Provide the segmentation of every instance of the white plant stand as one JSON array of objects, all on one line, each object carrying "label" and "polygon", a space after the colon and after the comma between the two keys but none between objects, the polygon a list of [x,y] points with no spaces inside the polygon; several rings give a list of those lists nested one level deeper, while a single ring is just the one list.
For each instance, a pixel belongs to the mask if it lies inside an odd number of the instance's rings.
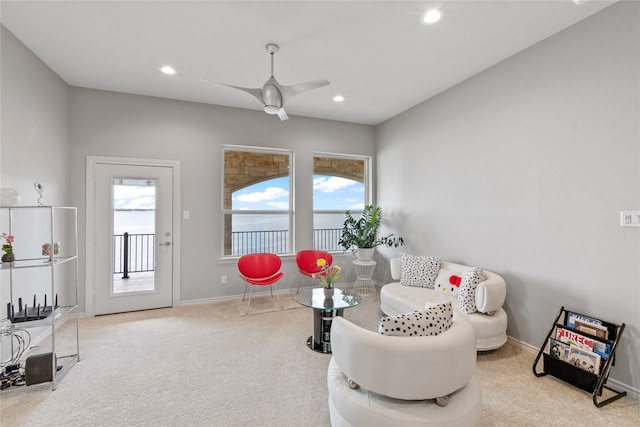
[{"label": "white plant stand", "polygon": [[373,273],[377,264],[377,261],[368,261],[354,260],[353,263],[356,276],[356,280],[354,284],[354,291],[359,294],[375,294],[376,291],[375,284],[372,278]]}]

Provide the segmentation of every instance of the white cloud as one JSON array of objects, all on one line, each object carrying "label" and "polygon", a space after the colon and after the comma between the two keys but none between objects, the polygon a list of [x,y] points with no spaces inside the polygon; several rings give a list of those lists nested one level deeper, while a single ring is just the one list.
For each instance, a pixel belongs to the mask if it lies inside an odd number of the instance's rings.
[{"label": "white cloud", "polygon": [[278,209],[288,209],[289,207],[289,203],[285,202],[269,202],[265,205]]},{"label": "white cloud", "polygon": [[352,205],[347,208],[350,210],[363,210],[364,208],[364,203],[357,203],[359,204]]},{"label": "white cloud", "polygon": [[289,195],[288,191],[282,188],[274,187],[267,187],[264,191],[245,194],[241,194],[237,196],[237,200],[239,201],[251,203],[261,202],[271,200],[273,200],[285,197]]},{"label": "white cloud", "polygon": [[114,204],[116,209],[155,209],[155,186],[138,186],[118,185],[114,185]]},{"label": "white cloud", "polygon": [[354,185],[358,182],[349,179],[338,177],[320,177],[315,179],[314,180],[313,185],[314,191],[318,190],[325,193],[331,193],[337,191],[342,190]]}]

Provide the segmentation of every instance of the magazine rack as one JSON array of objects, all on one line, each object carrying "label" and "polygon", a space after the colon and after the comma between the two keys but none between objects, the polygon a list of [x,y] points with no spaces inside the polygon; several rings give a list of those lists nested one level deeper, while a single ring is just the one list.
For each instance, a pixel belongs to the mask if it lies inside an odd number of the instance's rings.
[{"label": "magazine rack", "polygon": [[[533,363],[533,372],[536,377],[544,376],[549,374],[592,394],[593,403],[597,407],[601,407],[625,396],[628,392],[614,390],[606,385],[611,366],[615,365],[615,352],[625,326],[624,322],[620,325],[593,318],[601,323],[608,331],[608,340],[580,331],[580,334],[597,341],[610,345],[609,356],[601,361],[601,366],[598,374],[586,371],[567,362],[551,356],[549,349],[549,338],[555,338],[557,327],[568,327],[568,313],[574,313],[579,316],[588,317],[576,312],[568,311],[562,306]],[[612,392],[613,396],[600,401],[597,399],[602,398],[603,387]],[[543,358],[542,371],[536,371],[541,357]]]}]

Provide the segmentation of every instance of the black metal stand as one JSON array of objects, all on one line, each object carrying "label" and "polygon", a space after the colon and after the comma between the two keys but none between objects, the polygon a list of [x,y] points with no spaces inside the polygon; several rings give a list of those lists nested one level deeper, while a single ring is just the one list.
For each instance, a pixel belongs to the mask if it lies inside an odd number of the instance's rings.
[{"label": "black metal stand", "polygon": [[309,337],[307,340],[307,344],[309,348],[317,352],[324,353],[331,353],[331,324],[334,318],[338,316],[343,316],[343,309],[335,310],[331,310],[313,309],[314,323],[314,335]]},{"label": "black metal stand", "polygon": [[[557,326],[566,327],[567,323],[567,315],[570,311],[562,306],[538,353],[533,365],[533,372],[536,377],[544,376],[549,374],[592,394],[594,406],[601,407],[625,396],[628,392],[615,390],[606,385],[611,366],[615,366],[615,352],[621,335],[625,327],[624,322],[620,325],[600,320],[608,331],[608,339],[602,339],[581,331],[580,334],[610,345],[609,357],[604,360],[598,374],[591,373],[564,361],[555,358],[545,351],[550,338],[555,338]],[[601,401],[597,400],[602,397],[603,387],[616,394]],[[537,370],[541,357],[543,362],[542,372]]]}]

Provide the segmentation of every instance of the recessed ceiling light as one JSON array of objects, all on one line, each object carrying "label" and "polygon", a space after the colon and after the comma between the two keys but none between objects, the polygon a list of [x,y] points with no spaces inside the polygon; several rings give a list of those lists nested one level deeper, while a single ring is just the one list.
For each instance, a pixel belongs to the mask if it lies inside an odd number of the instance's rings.
[{"label": "recessed ceiling light", "polygon": [[166,73],[164,74],[172,75],[176,74],[176,70],[169,66],[164,66],[160,68],[161,72]]},{"label": "recessed ceiling light", "polygon": [[584,3],[584,2],[588,0],[573,0],[574,3],[579,6],[580,5]]},{"label": "recessed ceiling light", "polygon": [[440,10],[434,9],[423,15],[421,22],[425,24],[432,24],[437,22],[441,19],[443,14]]},{"label": "recessed ceiling light", "polygon": [[341,95],[337,95],[332,99],[336,102],[343,102],[345,98]]}]

